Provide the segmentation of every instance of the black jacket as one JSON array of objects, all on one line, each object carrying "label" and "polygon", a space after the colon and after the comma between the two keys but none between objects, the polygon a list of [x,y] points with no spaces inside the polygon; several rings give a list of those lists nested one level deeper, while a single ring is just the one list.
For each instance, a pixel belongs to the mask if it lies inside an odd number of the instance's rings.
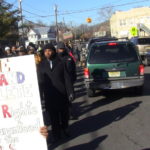
[{"label": "black jacket", "polygon": [[66,68],[63,62],[57,56],[52,60],[53,64],[53,69],[50,68],[50,64],[48,60],[46,60],[46,59],[42,61],[38,68],[38,74],[39,80],[40,92],[43,97],[44,94],[44,97],[46,105],[46,109],[49,110],[49,109],[53,110],[59,110],[69,105],[69,101],[68,98],[72,93],[73,95],[73,88],[70,77]]},{"label": "black jacket", "polygon": [[76,71],[76,65],[74,61],[71,57],[72,56],[70,56],[66,54],[67,55],[59,56],[62,61],[63,61],[70,76],[72,83],[74,83],[75,82],[77,78]]}]

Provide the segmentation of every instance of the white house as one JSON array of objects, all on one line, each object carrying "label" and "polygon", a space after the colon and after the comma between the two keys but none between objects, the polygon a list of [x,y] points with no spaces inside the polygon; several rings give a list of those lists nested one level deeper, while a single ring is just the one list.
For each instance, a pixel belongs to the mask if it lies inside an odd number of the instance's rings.
[{"label": "white house", "polygon": [[26,44],[31,42],[35,44],[44,44],[48,43],[52,41],[56,41],[56,34],[55,27],[51,26],[53,27],[44,27],[34,28],[29,31],[28,36],[28,41],[26,41]]}]

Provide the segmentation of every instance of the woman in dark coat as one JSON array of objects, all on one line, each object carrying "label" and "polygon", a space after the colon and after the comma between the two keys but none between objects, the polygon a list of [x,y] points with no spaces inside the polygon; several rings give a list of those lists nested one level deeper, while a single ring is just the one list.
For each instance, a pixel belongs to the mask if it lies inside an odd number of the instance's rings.
[{"label": "woman in dark coat", "polygon": [[62,62],[58,56],[57,57],[56,51],[53,45],[51,44],[47,44],[44,48],[44,54],[45,58],[41,63],[38,68],[39,82],[40,87],[41,95],[44,96],[46,106],[46,110],[47,110],[50,116],[52,127],[52,133],[55,141],[59,140],[61,136],[61,130],[65,133],[67,134],[69,115],[69,99],[71,99],[74,97],[73,92],[73,88],[70,77],[65,66],[63,60]]}]

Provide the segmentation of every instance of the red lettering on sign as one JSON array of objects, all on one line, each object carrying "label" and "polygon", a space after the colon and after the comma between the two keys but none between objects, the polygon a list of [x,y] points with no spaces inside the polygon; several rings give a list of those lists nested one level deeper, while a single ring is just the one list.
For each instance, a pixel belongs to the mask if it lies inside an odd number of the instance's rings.
[{"label": "red lettering on sign", "polygon": [[0,86],[7,85],[8,85],[8,83],[6,79],[4,74],[1,74],[0,77]]},{"label": "red lettering on sign", "polygon": [[8,111],[8,106],[6,105],[2,105],[2,110],[4,118],[6,118],[8,116],[10,119],[11,117],[11,115]]}]

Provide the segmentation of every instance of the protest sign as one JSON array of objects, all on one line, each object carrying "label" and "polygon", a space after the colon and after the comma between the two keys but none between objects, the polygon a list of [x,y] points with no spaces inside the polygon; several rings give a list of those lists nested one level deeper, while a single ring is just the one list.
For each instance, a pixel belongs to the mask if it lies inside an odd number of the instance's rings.
[{"label": "protest sign", "polygon": [[36,67],[34,58],[33,54],[29,56],[23,56],[11,58],[1,59],[0,62],[0,150],[47,150],[46,141],[44,137],[40,135],[39,130],[43,125],[43,120],[39,93],[39,89],[37,79]]}]

